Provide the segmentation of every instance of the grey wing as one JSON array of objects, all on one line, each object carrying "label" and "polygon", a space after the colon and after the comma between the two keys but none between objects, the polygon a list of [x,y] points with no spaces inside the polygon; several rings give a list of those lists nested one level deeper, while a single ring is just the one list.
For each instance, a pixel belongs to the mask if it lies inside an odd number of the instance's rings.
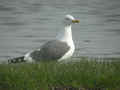
[{"label": "grey wing", "polygon": [[35,60],[56,60],[60,59],[64,54],[65,56],[65,53],[69,51],[70,48],[67,44],[67,43],[55,40],[51,40],[53,41],[49,41],[42,46],[40,50],[37,50],[31,53],[31,57]]}]

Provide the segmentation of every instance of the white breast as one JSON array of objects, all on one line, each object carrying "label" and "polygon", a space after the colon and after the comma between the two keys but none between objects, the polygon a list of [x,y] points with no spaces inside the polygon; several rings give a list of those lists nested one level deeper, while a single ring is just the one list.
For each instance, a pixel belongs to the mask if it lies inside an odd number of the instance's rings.
[{"label": "white breast", "polygon": [[61,61],[71,57],[73,55],[75,48],[72,38],[72,34],[71,25],[65,26],[65,29],[60,33],[59,34],[57,37],[58,40],[62,41],[67,43],[70,48],[70,49],[65,55],[61,57],[58,61]]}]

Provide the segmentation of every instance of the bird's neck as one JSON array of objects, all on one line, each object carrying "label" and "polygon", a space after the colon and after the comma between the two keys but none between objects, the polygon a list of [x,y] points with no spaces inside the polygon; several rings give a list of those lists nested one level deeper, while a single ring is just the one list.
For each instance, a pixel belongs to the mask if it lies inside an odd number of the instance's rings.
[{"label": "bird's neck", "polygon": [[63,30],[58,34],[57,39],[61,41],[69,42],[72,41],[70,42],[74,41],[72,39],[72,34],[71,25],[65,25],[64,30]]}]

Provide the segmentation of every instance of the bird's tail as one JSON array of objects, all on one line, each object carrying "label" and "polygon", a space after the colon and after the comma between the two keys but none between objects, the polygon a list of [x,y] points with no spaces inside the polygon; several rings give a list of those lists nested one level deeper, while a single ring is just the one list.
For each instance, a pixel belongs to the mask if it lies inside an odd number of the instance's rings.
[{"label": "bird's tail", "polygon": [[24,57],[25,56],[20,56],[22,57],[11,58],[13,59],[8,59],[8,62],[9,64],[14,63],[18,63],[25,62]]}]

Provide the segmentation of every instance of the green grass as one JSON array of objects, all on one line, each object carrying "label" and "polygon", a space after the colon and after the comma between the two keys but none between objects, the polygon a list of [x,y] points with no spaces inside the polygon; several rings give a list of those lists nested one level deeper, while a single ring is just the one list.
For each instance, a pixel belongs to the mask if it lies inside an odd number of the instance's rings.
[{"label": "green grass", "polygon": [[113,89],[106,89],[109,90],[118,90],[119,87],[120,89],[120,62],[105,62],[87,61],[86,58],[82,58],[82,59],[80,62],[63,64],[55,62],[42,62],[31,64],[24,63],[22,64],[8,64],[10,65],[5,64],[1,64],[0,67],[0,90],[47,90],[49,86],[60,86],[58,87],[68,86],[86,88],[115,88]]}]

